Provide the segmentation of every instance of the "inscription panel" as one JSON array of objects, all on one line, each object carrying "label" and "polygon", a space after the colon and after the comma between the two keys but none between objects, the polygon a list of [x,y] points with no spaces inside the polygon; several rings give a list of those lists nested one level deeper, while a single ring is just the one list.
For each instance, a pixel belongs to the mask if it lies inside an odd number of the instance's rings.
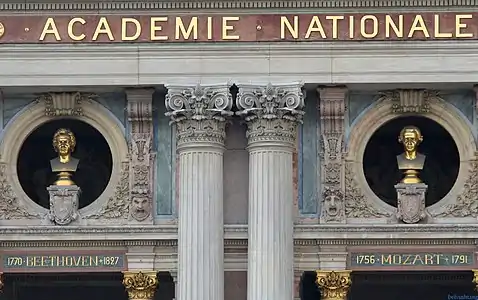
[{"label": "inscription panel", "polygon": [[26,254],[4,253],[2,256],[2,272],[11,273],[36,272],[112,272],[125,270],[127,266],[126,261],[125,253],[75,253],[63,254],[41,253],[30,253]]},{"label": "inscription panel", "polygon": [[430,269],[459,270],[464,269],[469,270],[475,267],[476,263],[476,256],[474,252],[438,252],[434,251],[426,252],[416,252],[409,251],[405,252],[352,252],[350,255],[349,265],[352,270],[395,270],[399,269],[422,270]]}]

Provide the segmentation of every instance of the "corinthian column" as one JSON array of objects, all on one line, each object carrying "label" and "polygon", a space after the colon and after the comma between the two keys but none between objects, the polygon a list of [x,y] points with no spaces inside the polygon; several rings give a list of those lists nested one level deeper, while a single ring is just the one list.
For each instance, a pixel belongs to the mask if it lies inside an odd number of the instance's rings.
[{"label": "corinthian column", "polygon": [[289,300],[294,298],[293,241],[293,163],[292,159],[297,132],[297,124],[302,120],[304,100],[300,84],[275,86],[240,86],[236,104],[240,110],[237,114],[244,116],[248,126],[247,132],[249,156],[249,190],[248,261],[248,300]]},{"label": "corinthian column", "polygon": [[224,86],[168,87],[168,94],[166,100],[166,105],[170,111],[168,115],[176,125],[177,131],[177,148],[179,168],[179,194],[178,259],[178,278],[179,288],[177,300],[224,300],[223,232],[223,159],[225,132],[225,116],[231,115],[232,99],[228,86]]},{"label": "corinthian column", "polygon": [[157,275],[156,271],[126,271],[123,272],[124,276],[123,283],[128,294],[129,300],[150,300],[154,299],[154,294],[158,285]]},{"label": "corinthian column", "polygon": [[321,300],[346,300],[349,289],[351,285],[351,279],[350,277],[351,271],[346,270],[338,271],[322,271],[318,270],[320,271],[316,271],[316,282],[321,293]]}]

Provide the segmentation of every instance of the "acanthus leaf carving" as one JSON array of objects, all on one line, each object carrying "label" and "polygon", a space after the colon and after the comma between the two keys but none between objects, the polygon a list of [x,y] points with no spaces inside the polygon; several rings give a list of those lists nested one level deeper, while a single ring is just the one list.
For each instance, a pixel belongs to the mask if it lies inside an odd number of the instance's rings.
[{"label": "acanthus leaf carving", "polygon": [[347,89],[344,87],[323,87],[318,90],[320,94],[320,108],[321,132],[320,143],[321,147],[320,151],[322,180],[321,185],[322,193],[320,223],[338,222],[345,223],[344,190],[345,186],[344,181],[344,173],[343,144],[345,124],[345,115],[346,109],[345,100]]},{"label": "acanthus leaf carving", "polygon": [[224,144],[225,134],[225,123],[226,117],[233,115],[232,108],[232,96],[228,85],[204,86],[198,84],[194,87],[184,86],[168,86],[168,92],[165,102],[168,112],[165,114],[171,118],[171,122],[176,124],[178,146],[186,143],[203,142],[214,142],[220,144]]},{"label": "acanthus leaf carving", "polygon": [[0,219],[8,220],[19,219],[40,219],[44,217],[39,213],[29,211],[19,202],[19,198],[15,194],[9,181],[6,174],[7,170],[6,164],[2,163],[0,165],[0,195],[1,199],[0,204]]},{"label": "acanthus leaf carving", "polygon": [[129,179],[130,171],[129,165],[129,161],[121,162],[121,169],[120,178],[118,184],[115,189],[114,195],[110,197],[105,205],[98,211],[92,214],[88,215],[83,218],[87,219],[127,219],[129,214],[130,200],[130,196],[129,192],[130,190]]},{"label": "acanthus leaf carving", "polygon": [[129,152],[130,161],[129,188],[130,207],[129,212],[132,219],[141,222],[147,220],[152,221],[153,199],[153,186],[154,155],[152,146],[153,140],[153,111],[152,102],[154,89],[134,89],[127,91],[128,99],[127,111],[130,131]]},{"label": "acanthus leaf carving", "polygon": [[369,203],[363,194],[355,180],[355,176],[352,170],[350,163],[345,163],[345,209],[346,217],[351,218],[376,218],[389,217],[392,215],[389,213],[380,211],[374,207],[372,203]]},{"label": "acanthus leaf carving", "polygon": [[248,124],[247,137],[250,143],[259,142],[263,140],[275,140],[294,144],[297,134],[297,125],[302,123],[304,103],[305,96],[302,90],[302,84],[282,85],[274,86],[270,83],[265,86],[248,85],[240,86],[236,101],[236,104],[239,110],[236,114],[243,117]]},{"label": "acanthus leaf carving", "polygon": [[478,203],[477,199],[478,191],[478,161],[471,161],[470,164],[470,168],[469,175],[465,182],[463,192],[459,195],[457,197],[455,202],[444,207],[444,209],[437,212],[431,212],[429,209],[429,213],[434,217],[478,217]]},{"label": "acanthus leaf carving", "polygon": [[98,96],[90,93],[70,92],[60,92],[58,93],[47,93],[40,96],[37,101],[45,103],[45,115],[51,117],[78,116],[82,116],[83,112],[82,103],[93,100]]}]

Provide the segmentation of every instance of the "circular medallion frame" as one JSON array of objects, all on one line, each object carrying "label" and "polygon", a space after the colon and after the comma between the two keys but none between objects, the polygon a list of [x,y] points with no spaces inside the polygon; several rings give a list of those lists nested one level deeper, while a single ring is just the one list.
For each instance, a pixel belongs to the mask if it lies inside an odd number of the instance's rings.
[{"label": "circular medallion frame", "polygon": [[[372,190],[368,184],[364,173],[363,160],[365,149],[372,135],[384,124],[398,117],[409,116],[416,116],[417,114],[409,113],[399,114],[393,113],[394,100],[389,97],[384,97],[371,105],[352,125],[347,146],[347,152],[346,163],[351,165],[357,186],[361,189],[365,199],[371,206],[388,215],[394,215],[396,208],[381,200]],[[476,142],[472,133],[470,125],[464,116],[456,109],[439,97],[432,97],[428,98],[429,106],[428,112],[419,114],[419,116],[428,118],[438,123],[453,137],[457,147],[460,159],[460,164],[458,176],[452,188],[443,198],[426,209],[433,215],[438,214],[448,206],[454,204],[458,195],[465,189],[465,182],[470,175],[470,162],[475,160]]]},{"label": "circular medallion frame", "polygon": [[[106,108],[96,101],[89,100],[81,102],[82,115],[61,117],[65,119],[74,119],[82,121],[88,124],[100,132],[105,139],[110,149],[113,161],[111,176],[109,181],[106,187],[99,197],[91,204],[79,210],[81,216],[87,217],[100,211],[108,202],[110,198],[114,197],[116,188],[120,183],[123,163],[128,161],[128,146],[125,137],[125,129],[121,122]],[[25,107],[14,116],[8,123],[4,129],[2,140],[0,146],[1,160],[7,167],[6,177],[8,181],[11,185],[13,194],[16,195],[20,205],[24,206],[27,211],[45,214],[49,211],[30,199],[24,191],[20,183],[17,173],[17,163],[20,150],[24,142],[27,138],[36,128],[45,123],[52,120],[59,119],[58,117],[52,117],[45,114],[45,103],[42,101],[35,101]]]}]

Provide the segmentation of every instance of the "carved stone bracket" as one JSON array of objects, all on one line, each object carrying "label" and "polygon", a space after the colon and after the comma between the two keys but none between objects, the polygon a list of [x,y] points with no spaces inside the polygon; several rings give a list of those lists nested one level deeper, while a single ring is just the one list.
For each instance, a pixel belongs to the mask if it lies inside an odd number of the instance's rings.
[{"label": "carved stone bracket", "polygon": [[351,278],[351,271],[346,270],[340,271],[319,271],[316,271],[317,285],[321,292],[321,300],[346,300],[349,289],[352,283]]},{"label": "carved stone bracket", "polygon": [[240,116],[244,116],[245,120],[248,124],[247,137],[250,144],[263,141],[271,141],[284,142],[294,146],[297,134],[297,125],[302,122],[304,103],[305,96],[302,91],[302,84],[281,85],[275,86],[269,83],[267,86],[247,85],[239,86],[239,92],[236,100],[236,104],[239,110],[236,114]]},{"label": "carved stone bracket", "polygon": [[346,110],[345,101],[347,90],[345,87],[326,87],[318,89],[320,96],[321,142],[320,156],[321,154],[321,163],[322,181],[321,186],[322,190],[321,223],[327,223],[332,222],[345,223],[344,192],[345,187],[344,180],[343,137],[344,139],[344,118]]},{"label": "carved stone bracket", "polygon": [[154,295],[158,285],[157,275],[156,271],[124,271],[123,284],[128,294],[129,300],[150,300],[154,299]]},{"label": "carved stone bracket", "polygon": [[437,92],[420,89],[410,89],[406,90],[400,89],[402,90],[398,90],[386,91],[382,92],[379,101],[383,99],[391,99],[393,103],[392,106],[392,113],[428,113],[430,110],[430,98],[436,97],[438,96]]},{"label": "carved stone bracket", "polygon": [[130,151],[129,188],[130,204],[130,214],[133,219],[141,222],[147,220],[152,221],[152,211],[153,203],[152,199],[153,191],[153,181],[154,160],[155,156],[152,149],[153,137],[153,116],[152,101],[154,89],[132,89],[127,91],[127,116],[129,124],[130,134],[130,139],[129,143]]},{"label": "carved stone bracket", "polygon": [[424,183],[412,184],[400,183],[394,186],[397,192],[397,219],[405,223],[409,224],[418,223],[426,218],[425,207],[425,194],[427,190],[428,186]]},{"label": "carved stone bracket", "polygon": [[60,93],[47,93],[40,96],[37,100],[45,104],[45,115],[50,117],[71,116],[79,116],[83,115],[83,110],[81,106],[84,101],[90,101],[94,99],[96,95],[90,93],[70,92],[64,92]]},{"label": "carved stone bracket", "polygon": [[228,85],[206,86],[202,86],[198,84],[194,87],[176,86],[167,86],[168,92],[166,99],[166,106],[169,111],[165,114],[171,118],[171,123],[177,125],[177,141],[178,147],[191,143],[199,143],[203,142],[210,143],[224,144],[225,136],[225,118],[232,115],[232,97]]},{"label": "carved stone bracket", "polygon": [[54,224],[59,225],[67,225],[78,219],[79,199],[81,190],[77,185],[71,186],[56,186],[54,185],[47,188],[50,197],[49,201],[50,203],[50,209],[48,217]]}]

